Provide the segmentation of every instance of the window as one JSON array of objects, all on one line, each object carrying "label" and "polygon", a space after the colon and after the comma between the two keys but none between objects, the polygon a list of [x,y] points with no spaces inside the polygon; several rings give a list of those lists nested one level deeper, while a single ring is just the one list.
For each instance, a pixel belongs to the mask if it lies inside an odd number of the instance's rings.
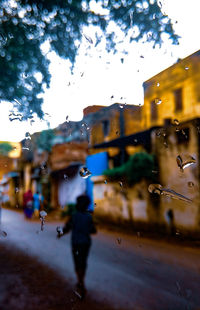
[{"label": "window", "polygon": [[109,125],[109,120],[103,120],[102,123],[103,127],[103,131],[104,137],[108,136],[109,132],[109,128],[110,130]]},{"label": "window", "polygon": [[182,109],[183,104],[182,103],[182,88],[178,88],[180,89],[176,89],[174,92],[175,107],[175,111],[181,111]]},{"label": "window", "polygon": [[158,119],[158,115],[157,104],[156,105],[155,100],[151,101],[151,107],[150,105],[151,111],[151,121],[154,121]]}]

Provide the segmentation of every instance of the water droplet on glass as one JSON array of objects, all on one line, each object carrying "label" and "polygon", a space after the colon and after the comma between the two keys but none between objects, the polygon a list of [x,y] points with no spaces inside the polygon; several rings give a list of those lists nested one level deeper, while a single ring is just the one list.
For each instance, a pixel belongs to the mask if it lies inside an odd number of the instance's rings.
[{"label": "water droplet on glass", "polygon": [[193,186],[194,188],[194,183],[191,181],[189,181],[188,184],[188,186],[192,188]]},{"label": "water droplet on glass", "polygon": [[157,83],[156,86],[159,87],[160,85],[160,83]]},{"label": "water droplet on glass", "polygon": [[156,105],[157,104],[158,105],[162,103],[162,100],[160,98],[156,98],[154,101]]},{"label": "water droplet on glass", "polygon": [[120,187],[123,187],[123,183],[121,182],[119,182]]},{"label": "water droplet on glass", "polygon": [[182,169],[182,165],[183,163],[182,159],[180,155],[179,154],[176,158],[176,161],[179,168]]},{"label": "water droplet on glass", "polygon": [[66,122],[69,123],[69,116],[67,114],[66,118]]},{"label": "water droplet on glass", "polygon": [[63,235],[63,231],[62,227],[58,226],[56,229],[56,230],[59,235]]},{"label": "water droplet on glass", "polygon": [[43,209],[41,212],[40,210],[39,216],[40,214],[41,226],[41,231],[45,230],[44,229],[45,218],[47,215],[47,214]]},{"label": "water droplet on glass", "polygon": [[120,237],[117,238],[117,243],[120,244],[121,244],[121,240],[122,241]]},{"label": "water droplet on glass", "polygon": [[91,37],[85,34],[83,34],[87,41],[91,44],[93,44],[93,41]]},{"label": "water droplet on glass", "polygon": [[189,70],[189,67],[187,66],[186,65],[185,70]]},{"label": "water droplet on glass", "polygon": [[114,97],[114,95],[112,95],[111,98],[112,100]]},{"label": "water droplet on glass", "polygon": [[178,167],[183,171],[183,169],[184,169],[196,163],[195,157],[194,159],[191,155],[181,155],[183,156],[178,155],[176,159]]},{"label": "water droplet on glass", "polygon": [[144,56],[142,55],[140,55],[140,58],[144,58]]},{"label": "water droplet on glass", "polygon": [[174,191],[174,190],[163,188],[162,185],[158,184],[150,184],[148,188],[148,191],[153,194],[164,195],[164,196],[179,200],[180,200],[190,203],[188,202],[192,202],[192,200]]},{"label": "water droplet on glass", "polygon": [[176,119],[174,119],[172,124],[176,126],[179,126],[180,124],[180,122]]},{"label": "water droplet on glass", "polygon": [[25,133],[25,138],[27,139],[31,139],[30,133],[28,132]]},{"label": "water droplet on glass", "polygon": [[19,191],[18,187],[16,187],[15,190],[16,193],[20,192]]},{"label": "water droplet on glass", "polygon": [[121,104],[119,106],[122,110],[124,106]]},{"label": "water droplet on glass", "polygon": [[166,148],[168,148],[168,146],[167,142],[165,142],[163,143]]},{"label": "water droplet on glass", "polygon": [[85,167],[82,167],[79,172],[79,175],[83,178],[89,178],[87,177],[91,176],[91,172],[89,171],[90,170]]},{"label": "water droplet on glass", "polygon": [[104,183],[107,184],[107,180],[104,180]]},{"label": "water droplet on glass", "polygon": [[134,139],[134,142],[137,143],[139,141],[136,139]]},{"label": "water droplet on glass", "polygon": [[140,237],[141,236],[140,232],[137,232],[137,237]]},{"label": "water droplet on glass", "polygon": [[29,148],[27,147],[22,147],[23,150],[29,150]]},{"label": "water droplet on glass", "polygon": [[0,233],[1,236],[6,237],[7,237],[7,233],[6,232],[1,230]]},{"label": "water droplet on glass", "polygon": [[64,176],[63,176],[65,180],[68,180],[68,177],[65,173]]}]

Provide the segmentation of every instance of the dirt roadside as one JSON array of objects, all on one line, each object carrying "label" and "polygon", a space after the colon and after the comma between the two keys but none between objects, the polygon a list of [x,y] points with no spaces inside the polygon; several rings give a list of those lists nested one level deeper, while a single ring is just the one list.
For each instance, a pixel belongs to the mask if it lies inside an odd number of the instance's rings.
[{"label": "dirt roadside", "polygon": [[84,301],[80,301],[73,291],[74,288],[62,278],[57,275],[53,270],[20,251],[19,250],[0,243],[0,249],[1,253],[0,258],[0,310],[69,310],[74,310],[89,309],[93,310],[102,309],[112,309],[107,305],[95,303],[95,296],[90,296],[89,293]]}]

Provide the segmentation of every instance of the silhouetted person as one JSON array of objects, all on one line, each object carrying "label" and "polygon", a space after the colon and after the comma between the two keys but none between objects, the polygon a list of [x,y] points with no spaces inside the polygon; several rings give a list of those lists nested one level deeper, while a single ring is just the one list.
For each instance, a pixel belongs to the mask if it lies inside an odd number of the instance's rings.
[{"label": "silhouetted person", "polygon": [[96,233],[96,229],[93,222],[92,215],[87,211],[90,203],[90,198],[86,195],[82,195],[77,198],[76,211],[70,218],[63,228],[62,234],[57,228],[58,236],[59,238],[64,234],[69,232],[70,230],[72,231],[71,238],[72,252],[74,264],[78,282],[77,287],[76,293],[78,294],[80,298],[83,298],[86,292],[85,287],[84,281],[87,265],[87,260],[89,252],[91,245],[91,239],[90,234]]},{"label": "silhouetted person", "polygon": [[24,193],[23,198],[23,203],[24,213],[26,217],[30,219],[32,217],[33,211],[33,198],[32,191],[29,189],[28,191]]}]

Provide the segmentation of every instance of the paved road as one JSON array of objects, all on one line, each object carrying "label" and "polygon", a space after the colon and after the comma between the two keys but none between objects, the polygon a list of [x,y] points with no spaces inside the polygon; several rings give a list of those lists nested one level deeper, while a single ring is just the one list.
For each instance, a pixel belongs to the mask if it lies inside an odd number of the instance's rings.
[{"label": "paved road", "polygon": [[[150,240],[135,236],[130,236],[125,234],[100,230],[98,234],[93,238],[93,244],[90,256],[86,283],[89,293],[98,301],[103,301],[112,305],[113,309],[154,310],[167,310],[200,309],[200,250],[167,243],[159,241]],[[16,246],[32,256],[36,257],[41,261],[54,269],[60,274],[66,278],[73,288],[75,280],[70,248],[70,236],[67,235],[57,241],[56,236],[56,227],[62,223],[48,222],[48,218],[43,232],[40,231],[40,225],[39,221],[25,221],[22,213],[9,210],[3,210],[2,215],[2,230],[5,230],[8,234],[6,238],[1,235],[0,242]]]}]

